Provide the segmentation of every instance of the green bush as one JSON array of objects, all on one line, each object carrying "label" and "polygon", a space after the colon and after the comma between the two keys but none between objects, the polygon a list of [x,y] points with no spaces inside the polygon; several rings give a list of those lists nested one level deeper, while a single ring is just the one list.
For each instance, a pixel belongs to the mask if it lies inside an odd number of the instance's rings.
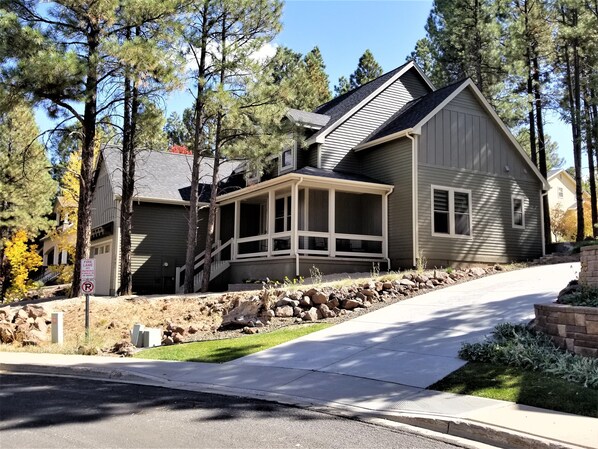
[{"label": "green bush", "polygon": [[549,373],[568,381],[580,384],[593,389],[598,389],[598,359],[583,357],[563,350],[557,347],[547,335],[529,329],[523,325],[505,323],[496,326],[491,336],[481,343],[465,343],[458,353],[461,358],[468,361],[494,363]]},{"label": "green bush", "polygon": [[598,307],[598,288],[586,286],[582,286],[578,291],[558,297],[557,303],[575,306]]}]

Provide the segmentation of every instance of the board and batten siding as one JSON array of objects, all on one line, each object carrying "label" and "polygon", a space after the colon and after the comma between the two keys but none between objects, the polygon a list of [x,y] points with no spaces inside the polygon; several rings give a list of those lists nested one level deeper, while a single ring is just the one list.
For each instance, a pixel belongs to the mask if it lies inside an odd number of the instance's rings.
[{"label": "board and batten siding", "polygon": [[[524,158],[474,96],[469,89],[465,89],[424,125],[419,139],[418,166],[418,249],[430,263],[442,265],[463,262],[507,262],[537,258],[542,252],[540,192],[542,185]],[[471,191],[472,238],[440,236],[432,236],[432,185],[465,189]],[[512,195],[525,196],[525,229],[512,227]]]},{"label": "board and batten siding", "polygon": [[[184,265],[187,244],[188,208],[176,205],[154,204],[141,202],[134,205],[132,229],[132,258],[133,288],[136,293],[169,293],[174,292],[174,279],[176,267]],[[197,253],[202,251],[205,243],[207,224],[207,211],[201,210],[199,218],[198,245]]]},{"label": "board and batten siding", "polygon": [[400,110],[405,104],[414,99],[427,94],[430,90],[413,68],[395,81],[329,134],[321,147],[321,159],[319,168],[352,172],[358,172],[360,167],[359,158],[350,150],[360,143],[394,114]]},{"label": "board and batten siding", "polygon": [[459,94],[423,126],[420,139],[419,163],[446,167],[464,169],[511,178],[533,180],[537,179],[526,161],[509,140],[501,129],[473,95],[469,89],[465,89]]},{"label": "board and batten siding", "polygon": [[392,269],[409,266],[413,264],[413,225],[412,202],[412,142],[406,138],[402,138],[359,153],[363,174],[390,185],[394,185],[394,189],[388,199],[388,230],[389,234],[388,248]]},{"label": "board and batten siding", "polygon": [[98,177],[92,200],[92,228],[94,228],[114,221],[117,215],[117,209],[116,202],[114,198],[114,192],[110,182],[110,178],[106,169],[106,165],[102,163],[99,170]]}]

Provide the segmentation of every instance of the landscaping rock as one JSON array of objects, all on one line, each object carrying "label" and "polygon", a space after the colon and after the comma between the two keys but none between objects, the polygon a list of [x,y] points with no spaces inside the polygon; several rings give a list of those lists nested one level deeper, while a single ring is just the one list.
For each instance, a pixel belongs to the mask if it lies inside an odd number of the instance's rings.
[{"label": "landscaping rock", "polygon": [[255,327],[244,327],[242,332],[246,334],[255,334],[259,333],[259,329]]},{"label": "landscaping rock", "polygon": [[312,303],[312,302],[309,296],[303,296],[300,301],[300,306],[309,307],[311,307]]},{"label": "landscaping rock", "polygon": [[401,286],[413,288],[417,285],[412,281],[406,278],[399,280]]},{"label": "landscaping rock", "polygon": [[42,317],[46,315],[46,313],[45,309],[41,306],[32,305],[28,305],[23,308],[23,310],[27,313],[28,317],[35,318]]},{"label": "landscaping rock", "polygon": [[137,350],[133,344],[126,340],[122,340],[121,342],[118,342],[112,347],[111,352],[127,357],[132,356]]},{"label": "landscaping rock", "polygon": [[314,307],[313,307],[306,311],[302,314],[302,319],[305,321],[315,321],[318,319],[317,314],[318,310]]},{"label": "landscaping rock", "polygon": [[229,312],[223,316],[222,322],[219,329],[241,328],[246,326],[251,321],[259,317],[262,310],[262,303],[258,297],[252,297],[251,299],[241,302]]},{"label": "landscaping rock", "polygon": [[196,326],[192,325],[188,328],[187,332],[190,334],[194,334],[198,332],[199,332],[199,330]]},{"label": "landscaping rock", "polygon": [[473,267],[469,269],[469,273],[473,274],[475,276],[481,276],[486,274],[486,271],[483,269],[485,268],[477,267]]},{"label": "landscaping rock", "polygon": [[362,301],[361,301],[357,299],[349,299],[345,301],[344,301],[342,305],[344,309],[349,310],[351,310],[358,307],[362,307],[363,305]]},{"label": "landscaping rock", "polygon": [[327,306],[331,309],[338,308],[340,304],[340,302],[338,298],[334,297],[328,301]]},{"label": "landscaping rock", "polygon": [[389,290],[393,289],[393,284],[390,282],[384,282],[382,285],[383,289],[385,290]]},{"label": "landscaping rock", "polygon": [[299,301],[298,300],[294,300],[288,297],[283,297],[276,302],[275,306],[278,307],[288,306],[295,307],[299,305]]},{"label": "landscaping rock", "polygon": [[328,295],[327,295],[319,291],[314,294],[311,297],[312,302],[317,305],[327,303],[329,298]]},{"label": "landscaping rock", "polygon": [[294,313],[293,307],[286,305],[288,306],[276,307],[274,311],[276,317],[286,318],[291,317],[293,317]]},{"label": "landscaping rock", "polygon": [[171,337],[174,343],[182,343],[184,340],[183,336],[179,333],[175,332],[171,335]]},{"label": "landscaping rock", "polygon": [[300,307],[297,306],[293,308],[293,316],[299,317],[302,313],[303,311],[304,310]]},{"label": "landscaping rock", "polygon": [[15,331],[14,327],[11,323],[7,323],[3,322],[4,323],[0,323],[0,342],[8,344],[12,343],[15,339]]},{"label": "landscaping rock", "polygon": [[174,341],[171,336],[167,336],[162,339],[162,345],[165,346],[173,345],[174,343]]}]

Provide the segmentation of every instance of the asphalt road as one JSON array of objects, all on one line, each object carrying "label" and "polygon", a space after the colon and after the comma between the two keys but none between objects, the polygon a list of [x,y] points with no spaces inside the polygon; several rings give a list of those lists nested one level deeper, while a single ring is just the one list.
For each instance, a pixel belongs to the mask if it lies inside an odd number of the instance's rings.
[{"label": "asphalt road", "polygon": [[31,447],[60,448],[150,447],[253,448],[401,448],[445,449],[457,447],[445,443],[387,428],[307,410],[265,402],[208,394],[203,394],[152,387],[59,377],[19,375],[0,375],[0,445],[2,449]]}]

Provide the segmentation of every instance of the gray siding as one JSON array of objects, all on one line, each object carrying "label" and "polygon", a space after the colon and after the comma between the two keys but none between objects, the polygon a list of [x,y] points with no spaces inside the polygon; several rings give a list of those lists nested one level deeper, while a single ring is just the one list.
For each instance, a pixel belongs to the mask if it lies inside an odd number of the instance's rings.
[{"label": "gray siding", "polygon": [[[185,259],[188,216],[188,208],[182,206],[144,203],[135,203],[133,216],[132,237],[132,266],[134,291],[138,293],[167,293],[174,292],[174,279],[176,267],[184,264]],[[198,252],[203,250],[205,240],[207,221],[207,211],[201,211],[198,238]],[[164,267],[165,262],[168,266]]]},{"label": "gray siding", "polygon": [[359,153],[362,167],[363,174],[395,187],[388,200],[389,257],[393,269],[412,265],[413,251],[412,188],[412,145],[410,139],[402,138]]},{"label": "gray siding", "polygon": [[[539,198],[541,186],[539,182],[511,179],[487,175],[466,170],[451,169],[428,166],[419,166],[418,173],[418,220],[419,250],[428,261],[428,265],[447,265],[453,262],[470,262],[501,263],[535,258],[541,255],[540,205]],[[471,190],[472,238],[432,236],[432,208],[431,185]],[[525,199],[525,229],[512,228],[511,201],[512,195],[523,195]]]},{"label": "gray siding", "polygon": [[312,167],[318,167],[318,148],[319,144],[314,144],[309,147],[309,152],[308,165]]},{"label": "gray siding", "polygon": [[347,120],[328,135],[321,149],[321,168],[357,172],[359,168],[359,158],[350,150],[361,142],[408,102],[428,93],[429,89],[424,83],[416,72],[412,69],[398,79],[379,94]]},{"label": "gray siding", "polygon": [[96,186],[92,202],[92,228],[106,224],[115,220],[116,214],[116,202],[114,199],[114,194],[106,168],[106,164],[102,163],[100,169]]},{"label": "gray siding", "polygon": [[488,113],[482,107],[468,88],[459,94],[437,114],[423,126],[420,141],[419,163],[435,166],[441,166],[474,171],[508,178],[533,181],[537,179],[528,164]]}]

